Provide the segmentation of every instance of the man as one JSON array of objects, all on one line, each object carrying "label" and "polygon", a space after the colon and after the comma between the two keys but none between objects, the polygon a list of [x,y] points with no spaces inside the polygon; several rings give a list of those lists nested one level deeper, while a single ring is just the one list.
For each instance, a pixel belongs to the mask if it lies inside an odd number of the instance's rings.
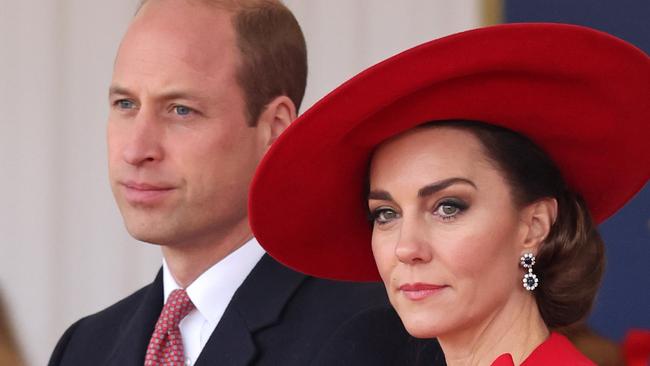
[{"label": "man", "polygon": [[257,164],[274,140],[295,119],[304,91],[306,75],[306,54],[303,36],[293,15],[280,2],[267,0],[148,0],[141,6],[118,50],[109,96],[111,106],[108,124],[109,173],[113,192],[129,233],[140,240],[162,246],[163,267],[153,283],[105,310],[78,321],[66,331],[52,355],[50,365],[152,365],[163,364],[220,365],[397,364],[412,344],[392,310],[386,308],[384,290],[377,285],[340,283],[312,278],[285,268],[266,255],[251,234],[247,218],[247,191]]}]

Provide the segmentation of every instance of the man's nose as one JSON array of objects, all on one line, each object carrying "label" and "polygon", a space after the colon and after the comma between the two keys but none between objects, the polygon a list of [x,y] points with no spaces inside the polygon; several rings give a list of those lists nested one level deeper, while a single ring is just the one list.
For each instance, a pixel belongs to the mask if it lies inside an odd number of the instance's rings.
[{"label": "man's nose", "polygon": [[399,261],[408,264],[426,263],[432,260],[432,255],[431,238],[424,222],[415,218],[403,217],[398,241],[395,250],[395,254]]},{"label": "man's nose", "polygon": [[123,151],[123,158],[129,164],[137,166],[162,160],[163,156],[162,141],[164,133],[164,126],[157,120],[154,112],[145,108],[141,108],[140,112],[131,122],[132,124],[128,131],[127,143]]}]

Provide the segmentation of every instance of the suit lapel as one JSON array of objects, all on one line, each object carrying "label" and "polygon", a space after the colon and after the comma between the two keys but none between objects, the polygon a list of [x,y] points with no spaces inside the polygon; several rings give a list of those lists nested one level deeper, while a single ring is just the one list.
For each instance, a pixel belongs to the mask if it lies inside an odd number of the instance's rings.
[{"label": "suit lapel", "polygon": [[268,255],[264,255],[234,295],[223,316],[204,348],[195,366],[221,365],[238,366],[250,365],[257,355],[257,350],[254,341],[254,333],[277,322],[285,306],[306,276],[284,267]]},{"label": "suit lapel", "polygon": [[146,351],[152,333],[163,306],[163,291],[162,270],[160,270],[157,275],[153,283],[147,288],[141,301],[131,317],[123,324],[119,333],[121,335],[120,339],[116,342],[116,346],[106,365],[135,366],[143,366]]},{"label": "suit lapel", "polygon": [[224,315],[215,329],[202,351],[194,366],[223,365],[233,366],[237,365],[247,365],[252,362],[256,354],[256,348],[252,336],[247,327],[245,320],[235,312],[231,312],[228,316]]}]

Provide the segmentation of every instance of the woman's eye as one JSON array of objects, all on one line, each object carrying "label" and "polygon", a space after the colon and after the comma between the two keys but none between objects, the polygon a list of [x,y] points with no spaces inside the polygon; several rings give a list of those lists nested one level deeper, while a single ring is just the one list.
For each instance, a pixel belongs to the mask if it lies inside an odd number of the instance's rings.
[{"label": "woman's eye", "polygon": [[465,203],[453,201],[442,201],[437,207],[434,214],[438,216],[444,220],[449,220],[454,218],[458,215],[462,213],[467,207]]},{"label": "woman's eye", "polygon": [[190,108],[182,105],[176,105],[178,106],[174,106],[173,109],[176,114],[180,116],[186,116],[192,113],[194,111]]},{"label": "woman's eye", "polygon": [[374,222],[380,225],[385,224],[399,217],[399,214],[395,211],[391,209],[385,208],[380,208],[376,210],[373,213],[372,217]]},{"label": "woman's eye", "polygon": [[459,210],[457,207],[450,205],[440,205],[437,211],[440,216],[444,217],[448,217],[453,216],[459,212]]}]

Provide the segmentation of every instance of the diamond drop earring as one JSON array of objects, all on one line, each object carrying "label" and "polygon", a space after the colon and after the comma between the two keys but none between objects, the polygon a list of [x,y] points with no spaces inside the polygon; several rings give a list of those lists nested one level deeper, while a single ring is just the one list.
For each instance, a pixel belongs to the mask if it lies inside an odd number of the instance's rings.
[{"label": "diamond drop earring", "polygon": [[529,291],[533,291],[539,284],[538,278],[533,272],[533,267],[535,263],[535,256],[531,253],[526,253],[521,256],[520,261],[520,265],[529,271],[525,274],[523,278],[523,287]]}]

